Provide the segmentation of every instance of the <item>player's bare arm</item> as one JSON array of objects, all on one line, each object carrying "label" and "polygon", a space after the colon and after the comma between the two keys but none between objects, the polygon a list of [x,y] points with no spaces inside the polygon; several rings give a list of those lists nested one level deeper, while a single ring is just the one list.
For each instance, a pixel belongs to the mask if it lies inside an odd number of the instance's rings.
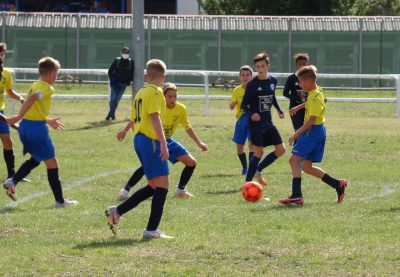
[{"label": "player's bare arm", "polygon": [[119,141],[123,141],[125,138],[127,133],[131,128],[132,130],[134,125],[132,121],[129,121],[125,127],[120,131],[117,134],[117,138]]},{"label": "player's bare arm", "polygon": [[202,151],[208,151],[208,146],[199,139],[197,135],[193,129],[194,128],[191,128],[186,131],[189,136],[196,144],[201,150]]},{"label": "player's bare arm", "polygon": [[12,125],[18,122],[25,114],[28,110],[33,104],[36,100],[38,100],[40,96],[40,92],[36,92],[32,94],[28,96],[28,97],[24,102],[21,107],[19,112],[18,115],[14,116],[11,117],[7,119],[8,124]]},{"label": "player's bare arm", "polygon": [[306,102],[305,102],[301,104],[297,106],[296,106],[289,110],[289,112],[290,116],[291,116],[295,115],[298,111],[305,108],[305,106]]}]

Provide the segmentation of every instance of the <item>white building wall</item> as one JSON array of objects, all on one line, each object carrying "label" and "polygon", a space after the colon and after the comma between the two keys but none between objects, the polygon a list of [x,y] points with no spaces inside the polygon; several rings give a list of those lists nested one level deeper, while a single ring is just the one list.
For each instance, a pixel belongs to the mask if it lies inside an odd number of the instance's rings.
[{"label": "white building wall", "polygon": [[177,0],[177,14],[180,15],[198,15],[199,13],[199,5],[197,0]]}]

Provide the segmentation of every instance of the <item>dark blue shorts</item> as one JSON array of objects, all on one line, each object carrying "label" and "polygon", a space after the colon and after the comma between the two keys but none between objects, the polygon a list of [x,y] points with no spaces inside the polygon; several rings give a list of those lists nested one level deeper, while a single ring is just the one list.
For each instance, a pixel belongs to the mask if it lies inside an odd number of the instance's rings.
[{"label": "dark blue shorts", "polygon": [[162,176],[167,176],[169,173],[168,162],[161,160],[160,155],[160,145],[159,141],[151,139],[140,133],[138,133],[134,138],[134,148],[142,165],[147,179],[150,180]]},{"label": "dark blue shorts", "polygon": [[249,118],[247,114],[243,114],[237,121],[236,124],[233,137],[232,140],[234,142],[237,144],[244,145],[246,141],[246,139],[250,140],[249,122]]},{"label": "dark blue shorts", "polygon": [[[10,130],[9,126],[6,122],[0,121],[0,134],[10,134]],[[0,113],[4,115],[4,111],[0,111]]]},{"label": "dark blue shorts", "polygon": [[185,148],[184,146],[183,146],[172,138],[170,138],[166,140],[169,153],[169,161],[173,164],[174,164],[178,161],[177,159],[182,156],[186,155],[189,153]]},{"label": "dark blue shorts", "polygon": [[260,129],[254,128],[250,129],[250,133],[251,141],[255,146],[264,147],[272,145],[277,145],[282,144],[282,140],[280,135],[276,127],[272,125],[272,126],[266,129]]},{"label": "dark blue shorts", "polygon": [[292,149],[292,155],[300,156],[302,159],[309,160],[313,162],[321,162],[323,157],[325,144],[326,140],[326,132],[325,128],[323,124],[319,125],[314,125],[308,130],[304,133],[298,138],[296,143]]},{"label": "dark blue shorts", "polygon": [[23,119],[20,124],[19,129],[19,133],[20,139],[23,145],[23,152],[24,156],[27,153],[31,154],[34,159],[39,162],[51,159],[55,157],[55,151],[53,143],[49,135],[48,129],[45,121],[36,121]]}]

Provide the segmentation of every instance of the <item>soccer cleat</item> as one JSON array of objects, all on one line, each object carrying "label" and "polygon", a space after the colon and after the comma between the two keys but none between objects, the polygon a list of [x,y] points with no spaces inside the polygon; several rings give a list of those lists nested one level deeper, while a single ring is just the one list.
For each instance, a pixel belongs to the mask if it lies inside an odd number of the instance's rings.
[{"label": "soccer cleat", "polygon": [[193,195],[184,189],[180,189],[178,187],[175,193],[175,197],[178,198],[188,198],[193,197]]},{"label": "soccer cleat", "polygon": [[173,239],[173,237],[171,236],[169,236],[159,230],[150,231],[146,230],[143,233],[143,238],[146,239],[160,238],[169,239]]},{"label": "soccer cleat", "polygon": [[110,229],[114,235],[117,235],[118,224],[119,222],[120,216],[117,211],[116,206],[111,206],[106,209],[105,214],[106,215],[108,220],[108,224]]},{"label": "soccer cleat", "polygon": [[248,168],[247,167],[243,167],[242,170],[242,175],[246,175],[248,170]]},{"label": "soccer cleat", "polygon": [[285,205],[291,204],[298,205],[303,205],[304,201],[304,198],[302,197],[297,197],[289,196],[291,197],[280,199],[278,201],[279,203]]},{"label": "soccer cleat", "polygon": [[80,203],[79,202],[75,200],[64,199],[64,202],[62,203],[56,201],[54,207],[57,208],[64,208],[76,206]]},{"label": "soccer cleat", "polygon": [[127,200],[129,197],[129,192],[123,188],[124,189],[122,189],[118,192],[117,197],[118,200],[123,201]]},{"label": "soccer cleat", "polygon": [[266,181],[263,177],[261,172],[257,171],[256,170],[255,178],[256,178],[258,183],[263,186],[267,186],[267,182]]},{"label": "soccer cleat", "polygon": [[4,182],[3,186],[5,190],[5,192],[11,199],[15,201],[17,200],[16,191],[16,186],[13,180],[13,178],[9,178]]},{"label": "soccer cleat", "polygon": [[337,203],[342,203],[343,200],[345,196],[345,190],[347,186],[347,181],[346,179],[342,179],[341,181],[340,179],[340,187],[341,188],[337,189],[338,199]]}]

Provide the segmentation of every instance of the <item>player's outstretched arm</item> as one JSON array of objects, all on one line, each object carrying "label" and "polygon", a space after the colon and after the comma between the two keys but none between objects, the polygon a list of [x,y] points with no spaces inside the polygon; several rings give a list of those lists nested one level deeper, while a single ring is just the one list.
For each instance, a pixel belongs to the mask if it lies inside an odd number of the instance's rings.
[{"label": "player's outstretched arm", "polygon": [[193,129],[194,128],[190,128],[186,130],[186,131],[189,136],[196,144],[201,150],[202,151],[208,151],[208,146],[199,139],[197,135]]},{"label": "player's outstretched arm", "polygon": [[7,93],[9,97],[18,101],[22,104],[23,104],[24,100],[24,98],[13,90],[14,89],[9,89],[8,88]]},{"label": "player's outstretched arm", "polygon": [[58,131],[64,130],[64,126],[62,122],[61,123],[60,118],[48,118],[46,121],[46,122],[49,126],[55,130],[60,130]]},{"label": "player's outstretched arm", "polygon": [[305,102],[301,104],[297,106],[296,106],[289,110],[289,112],[290,116],[294,116],[298,111],[304,108],[305,108],[305,106],[306,102]]},{"label": "player's outstretched arm", "polygon": [[18,122],[25,114],[28,110],[39,97],[40,92],[36,92],[32,94],[28,96],[28,97],[24,102],[21,107],[19,112],[18,115],[11,117],[7,119],[8,124],[12,125]]},{"label": "player's outstretched arm", "polygon": [[159,140],[160,144],[160,156],[162,160],[168,160],[169,156],[169,154],[165,137],[160,117],[161,116],[157,113],[151,113],[150,116],[153,127],[156,133],[157,139]]},{"label": "player's outstretched arm", "polygon": [[125,127],[120,131],[117,134],[117,138],[119,141],[123,141],[125,139],[127,132],[131,129],[133,129],[133,125],[134,126],[132,121],[129,121]]}]

